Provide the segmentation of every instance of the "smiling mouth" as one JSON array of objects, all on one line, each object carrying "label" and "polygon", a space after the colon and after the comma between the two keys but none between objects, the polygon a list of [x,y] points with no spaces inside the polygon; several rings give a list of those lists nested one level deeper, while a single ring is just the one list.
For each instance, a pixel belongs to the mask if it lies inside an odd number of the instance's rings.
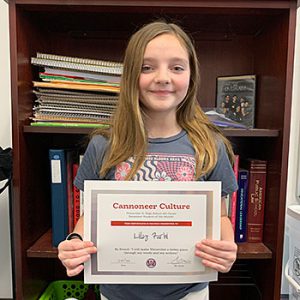
[{"label": "smiling mouth", "polygon": [[152,94],[153,92],[153,94],[162,96],[171,94],[172,93],[174,92],[167,90],[154,90],[156,91],[151,91]]}]

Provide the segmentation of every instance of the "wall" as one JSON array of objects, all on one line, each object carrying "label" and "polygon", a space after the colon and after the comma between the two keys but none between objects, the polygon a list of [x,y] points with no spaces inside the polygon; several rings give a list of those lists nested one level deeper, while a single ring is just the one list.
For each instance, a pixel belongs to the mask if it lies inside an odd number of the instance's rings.
[{"label": "wall", "polygon": [[[290,146],[289,144],[289,159],[288,170],[286,207],[292,204],[300,204],[299,199],[297,194],[299,183],[300,178],[298,174],[300,166],[300,121],[299,117],[300,107],[300,0],[298,0],[297,19],[295,50],[293,85],[293,87],[291,117]],[[283,261],[282,285],[281,294],[287,294],[289,293],[287,280],[285,279],[284,272],[284,268],[287,262],[289,256],[288,249],[288,239],[286,235],[285,237]]]},{"label": "wall", "polygon": [[[0,1],[0,67],[0,121],[0,147],[5,148],[12,145],[11,137],[11,108],[10,85],[10,75],[9,52],[8,4],[4,1]],[[0,264],[1,268],[0,275],[0,298],[12,299],[12,276],[10,244],[9,210],[9,199],[7,189],[0,196],[0,235],[1,239],[0,246]],[[3,186],[3,181],[0,185]]]}]

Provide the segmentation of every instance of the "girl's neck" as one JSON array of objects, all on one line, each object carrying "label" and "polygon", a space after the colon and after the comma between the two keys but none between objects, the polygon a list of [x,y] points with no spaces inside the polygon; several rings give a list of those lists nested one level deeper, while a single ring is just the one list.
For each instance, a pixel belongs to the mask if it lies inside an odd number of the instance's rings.
[{"label": "girl's neck", "polygon": [[152,119],[154,118],[148,119],[144,120],[146,128],[148,135],[149,138],[165,138],[173,136],[179,133],[182,129],[177,122],[176,119],[171,120],[167,118],[160,118]]}]

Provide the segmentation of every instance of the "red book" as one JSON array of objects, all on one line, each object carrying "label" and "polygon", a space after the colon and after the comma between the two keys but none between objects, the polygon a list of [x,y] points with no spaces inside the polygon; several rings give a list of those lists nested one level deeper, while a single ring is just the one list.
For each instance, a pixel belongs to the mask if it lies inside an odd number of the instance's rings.
[{"label": "red book", "polygon": [[73,218],[73,172],[72,167],[73,163],[73,159],[74,153],[72,150],[66,150],[66,154],[67,174],[67,201],[68,221],[68,231],[69,233],[73,231],[73,223],[74,225]]},{"label": "red book", "polygon": [[263,238],[264,212],[265,201],[266,181],[267,162],[265,160],[261,160],[249,159],[247,162],[248,166],[247,168],[249,172],[248,198],[247,228],[247,242],[262,242]]},{"label": "red book", "polygon": [[[77,222],[80,217],[80,191],[74,184],[73,187],[73,210],[74,218],[73,216],[74,228]],[[77,172],[79,166],[78,163],[74,163],[73,166],[73,180],[75,179]]]},{"label": "red book", "polygon": [[[237,198],[237,191],[236,191],[232,193],[231,200],[231,212],[230,219],[232,224],[233,230],[235,233],[236,220],[236,216]],[[235,161],[234,159],[233,170],[237,181],[238,179],[239,161],[239,155],[235,155]]]}]

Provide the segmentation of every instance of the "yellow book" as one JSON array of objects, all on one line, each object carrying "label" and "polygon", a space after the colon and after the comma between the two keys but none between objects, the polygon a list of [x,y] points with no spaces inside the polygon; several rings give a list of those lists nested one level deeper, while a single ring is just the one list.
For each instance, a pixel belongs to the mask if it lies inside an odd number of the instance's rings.
[{"label": "yellow book", "polygon": [[120,88],[118,87],[102,85],[94,84],[77,83],[55,82],[41,82],[33,81],[33,86],[36,87],[54,88],[59,89],[83,90],[90,91],[98,91],[109,92],[118,93],[120,92]]}]

